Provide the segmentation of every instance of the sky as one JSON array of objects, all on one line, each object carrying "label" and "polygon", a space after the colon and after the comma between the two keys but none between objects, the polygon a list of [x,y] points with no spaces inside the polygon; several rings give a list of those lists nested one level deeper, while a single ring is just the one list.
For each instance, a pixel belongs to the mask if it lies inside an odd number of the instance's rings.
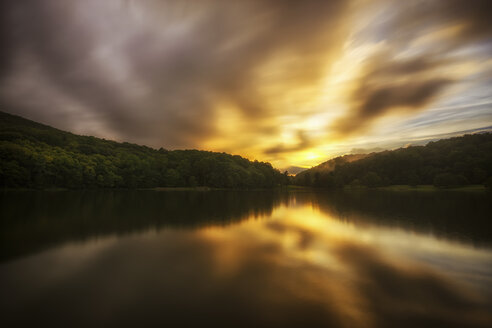
[{"label": "sky", "polygon": [[0,109],[71,132],[169,149],[199,149],[226,152],[273,163],[275,167],[295,171],[297,167],[310,167],[338,155],[402,147],[448,136],[492,129],[492,1],[488,0],[197,0],[43,0],[33,1],[1,0],[0,8]]}]

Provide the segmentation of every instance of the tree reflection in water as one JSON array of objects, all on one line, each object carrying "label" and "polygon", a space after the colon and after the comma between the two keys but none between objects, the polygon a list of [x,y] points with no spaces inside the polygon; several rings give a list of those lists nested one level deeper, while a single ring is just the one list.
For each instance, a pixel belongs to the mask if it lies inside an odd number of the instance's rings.
[{"label": "tree reflection in water", "polygon": [[342,327],[413,327],[417,326],[450,327],[486,327],[492,325],[492,251],[490,247],[490,224],[486,221],[491,208],[490,195],[483,193],[349,193],[227,192],[98,191],[94,192],[43,192],[3,193],[1,197],[1,223],[2,261],[0,265],[1,315],[9,327],[38,323],[75,326],[145,326],[214,324],[218,326],[271,327],[327,326]]}]

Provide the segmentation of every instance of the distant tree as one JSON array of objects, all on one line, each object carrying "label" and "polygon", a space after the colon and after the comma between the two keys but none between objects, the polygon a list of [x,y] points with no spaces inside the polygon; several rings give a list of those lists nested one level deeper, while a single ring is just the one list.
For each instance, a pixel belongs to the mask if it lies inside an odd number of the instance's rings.
[{"label": "distant tree", "polygon": [[367,186],[372,188],[381,186],[382,185],[382,181],[380,177],[377,173],[373,172],[369,172],[363,177],[362,181],[363,185]]},{"label": "distant tree", "polygon": [[191,187],[196,187],[197,185],[197,180],[194,176],[190,176],[188,179],[188,185]]},{"label": "distant tree", "polygon": [[359,179],[354,179],[350,184],[350,186],[354,187],[358,187],[361,186],[361,183]]},{"label": "distant tree", "polygon": [[469,183],[467,179],[463,176],[449,173],[444,173],[437,175],[434,180],[434,185],[437,187],[443,188],[447,188],[463,186]]},{"label": "distant tree", "polygon": [[236,155],[193,150],[181,150],[169,151],[162,148],[158,150],[129,143],[120,143],[93,137],[79,136],[65,132],[8,114],[0,112],[0,186],[10,188],[26,187],[31,188],[61,187],[68,188],[126,188],[166,186],[179,187],[200,185],[213,187],[246,188],[271,187],[288,183],[288,178],[269,164],[246,159]]},{"label": "distant tree", "polygon": [[486,188],[492,190],[492,176],[490,177],[487,179],[486,179],[484,184]]},{"label": "distant tree", "polygon": [[482,134],[467,135],[428,143],[426,146],[415,146],[389,151],[356,156],[350,155],[335,158],[298,174],[293,180],[295,184],[322,187],[342,187],[357,180],[364,185],[379,186],[401,184],[407,185],[434,184],[444,187],[449,186],[459,186],[470,183],[477,184],[485,184],[487,177],[492,176],[492,133],[480,133]]},{"label": "distant tree", "polygon": [[173,169],[168,169],[165,176],[165,180],[166,186],[171,187],[176,187],[182,185],[181,176],[177,170]]},{"label": "distant tree", "polygon": [[475,184],[480,184],[484,182],[487,176],[487,172],[483,169],[478,167],[474,167],[471,176],[471,182]]}]

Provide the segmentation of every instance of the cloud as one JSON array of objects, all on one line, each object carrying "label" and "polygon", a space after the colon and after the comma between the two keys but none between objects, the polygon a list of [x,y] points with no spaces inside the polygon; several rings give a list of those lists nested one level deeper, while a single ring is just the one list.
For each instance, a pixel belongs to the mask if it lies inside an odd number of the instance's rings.
[{"label": "cloud", "polygon": [[337,132],[344,134],[354,133],[369,127],[374,120],[396,109],[403,109],[409,111],[420,110],[430,103],[439,93],[453,82],[449,79],[429,74],[436,67],[440,65],[422,57],[408,60],[402,60],[384,61],[379,55],[373,57],[371,62],[367,66],[367,73],[362,75],[357,82],[356,90],[351,95],[352,112],[334,123]]},{"label": "cloud", "polygon": [[428,80],[400,84],[365,90],[359,94],[361,104],[352,115],[337,122],[337,127],[338,131],[347,133],[357,131],[366,127],[375,119],[384,115],[395,108],[403,108],[411,110],[419,110],[430,103],[429,102],[447,86],[452,82],[450,80],[442,79],[432,79]]},{"label": "cloud", "polygon": [[[366,0],[261,0],[239,1],[213,0],[106,0],[66,1],[62,0],[24,1],[6,0],[0,2],[0,104],[2,110],[73,132],[167,148],[198,148],[232,152],[269,161],[280,167],[313,165],[315,159],[306,160],[304,149],[311,148],[318,153],[330,151],[332,143],[348,136],[368,136],[368,131],[377,126],[378,119],[397,113],[415,114],[428,109],[450,89],[463,82],[483,86],[487,83],[472,75],[478,70],[491,73],[490,62],[492,22],[489,0],[432,0],[426,1]],[[297,133],[297,144],[277,143],[283,133],[290,135]],[[349,53],[359,47],[375,49],[352,60]],[[475,62],[474,72],[460,66]],[[339,68],[332,64],[343,62]]]},{"label": "cloud", "polygon": [[474,42],[486,38],[490,38],[492,34],[492,3],[487,0],[472,0],[468,1],[458,0],[438,0],[424,1],[414,1],[401,6],[398,18],[399,20],[399,28],[394,31],[399,34],[405,34],[403,30],[407,30],[406,34],[411,34],[416,35],[431,31],[436,28],[440,28],[454,26],[458,27],[449,35],[452,39],[453,46],[460,46],[464,42]]},{"label": "cloud", "polygon": [[[21,113],[60,126],[59,112],[71,111],[71,126],[86,131],[88,123],[77,119],[83,114],[88,114],[122,139],[166,147],[193,147],[216,132],[217,109],[224,103],[238,110],[245,121],[251,121],[250,127],[254,128],[255,121],[265,120],[278,113],[278,95],[264,91],[273,86],[286,92],[305,85],[315,85],[323,76],[331,55],[341,47],[349,1],[342,0],[320,1],[255,1],[233,2],[219,0],[199,1],[98,1],[70,2],[58,0],[33,2],[3,1],[2,22],[8,26],[6,34],[1,36],[2,48],[8,50],[2,57],[1,102]],[[30,95],[37,97],[34,105],[22,101]],[[66,98],[63,104],[54,103],[52,98]],[[27,69],[35,67],[36,75]],[[53,106],[66,106],[61,111]]]},{"label": "cloud", "polygon": [[[376,34],[384,41],[382,46],[365,60],[363,72],[355,82],[355,86],[348,98],[350,110],[333,123],[332,130],[341,136],[363,133],[373,127],[377,119],[404,109],[408,114],[425,109],[437,99],[451,86],[464,80],[472,71],[464,72],[458,65],[486,58],[488,53],[481,52],[483,47],[492,50],[492,4],[488,1],[463,1],[457,0],[447,1],[435,0],[433,1],[414,1],[404,4],[382,1],[391,9],[383,26]],[[463,49],[475,54],[463,55]]]},{"label": "cloud", "polygon": [[294,145],[287,145],[283,143],[278,144],[272,147],[268,148],[264,150],[264,154],[270,154],[268,155],[274,154],[287,153],[294,152],[306,149],[313,146],[313,141],[308,138],[305,131],[299,130],[298,129],[297,134],[298,143]]}]

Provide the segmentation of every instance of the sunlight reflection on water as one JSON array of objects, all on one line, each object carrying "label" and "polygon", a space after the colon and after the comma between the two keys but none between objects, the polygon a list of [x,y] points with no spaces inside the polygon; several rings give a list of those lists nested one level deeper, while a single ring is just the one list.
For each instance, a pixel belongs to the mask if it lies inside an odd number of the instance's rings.
[{"label": "sunlight reflection on water", "polygon": [[[250,209],[260,200],[251,201],[245,209],[246,216],[234,210],[243,219],[235,222],[230,215],[213,211],[208,222],[217,222],[217,217],[222,217],[231,224],[207,224],[183,229],[182,224],[161,225],[161,221],[152,221],[142,229],[142,217],[133,215],[109,220],[107,215],[116,215],[127,202],[116,203],[113,195],[105,213],[105,218],[95,223],[86,218],[76,218],[66,229],[77,223],[78,229],[94,231],[81,238],[62,230],[63,222],[47,223],[42,211],[38,208],[32,221],[26,220],[21,227],[28,236],[39,238],[26,255],[0,263],[1,313],[8,326],[20,326],[35,322],[44,322],[53,325],[85,326],[89,325],[118,326],[177,324],[190,326],[202,322],[249,327],[296,326],[374,327],[457,326],[485,327],[492,324],[492,249],[488,246],[478,246],[460,239],[450,239],[423,229],[410,229],[399,223],[363,220],[360,215],[344,215],[322,202],[331,195],[287,194],[272,202],[271,210]],[[183,193],[144,196],[139,204],[152,207],[165,201],[162,197],[172,197],[174,205],[197,206],[186,219],[190,220],[209,215],[205,206],[218,196],[223,203],[225,195],[202,195],[204,202]],[[46,225],[60,242],[46,247],[39,233]],[[11,239],[3,238],[7,247],[20,227],[5,224]],[[234,195],[234,201],[247,202],[245,194]],[[93,220],[97,210],[91,208],[86,212]],[[56,228],[63,232],[64,240],[56,233]],[[176,211],[174,217],[161,219],[166,222],[176,219]],[[126,226],[124,234],[117,233],[122,226]],[[130,218],[136,225],[128,228]]]}]

